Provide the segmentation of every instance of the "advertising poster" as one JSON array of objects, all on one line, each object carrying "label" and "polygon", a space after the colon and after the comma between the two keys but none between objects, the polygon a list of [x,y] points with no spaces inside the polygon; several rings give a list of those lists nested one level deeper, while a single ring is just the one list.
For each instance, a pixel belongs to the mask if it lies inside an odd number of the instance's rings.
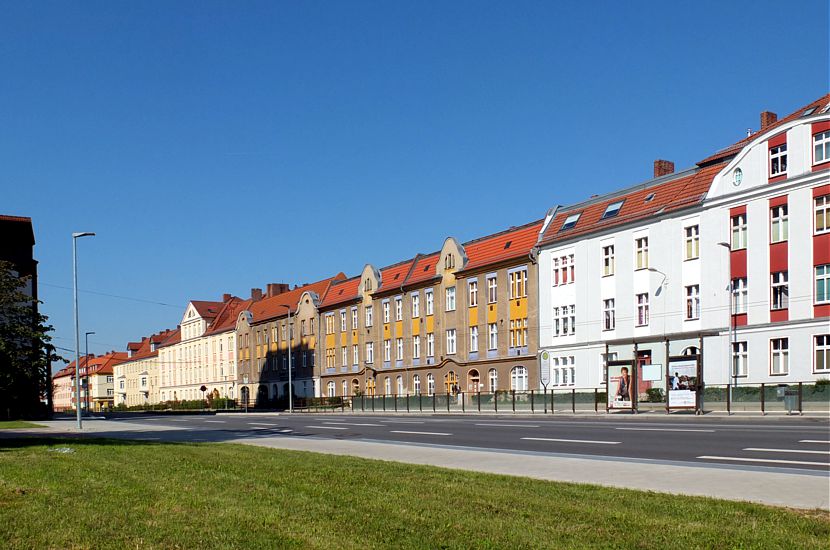
[{"label": "advertising poster", "polygon": [[632,373],[633,367],[629,364],[617,364],[609,363],[607,368],[608,370],[608,409],[633,409],[635,386],[634,388]]},{"label": "advertising poster", "polygon": [[697,370],[697,360],[688,360],[686,361],[676,361],[669,364],[668,388],[667,392],[668,396],[668,408],[696,408]]}]

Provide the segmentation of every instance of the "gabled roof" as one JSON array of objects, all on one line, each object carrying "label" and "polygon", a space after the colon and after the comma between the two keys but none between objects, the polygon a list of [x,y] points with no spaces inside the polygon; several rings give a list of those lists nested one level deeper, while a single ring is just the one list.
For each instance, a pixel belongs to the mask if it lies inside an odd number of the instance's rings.
[{"label": "gabled roof", "polygon": [[[117,352],[114,351],[98,356],[91,355],[80,358],[81,374],[90,376],[98,374],[112,374],[114,365],[125,362],[128,358],[127,352]],[[72,375],[75,371],[75,361],[72,361],[67,367],[56,373],[55,377],[59,376]],[[60,374],[67,370],[67,374]],[[88,370],[84,372],[85,367]]]},{"label": "gabled roof", "polygon": [[196,300],[190,302],[194,307],[200,316],[205,319],[212,319],[216,317],[224,304],[219,301],[194,301]]},{"label": "gabled roof", "polygon": [[538,239],[543,220],[537,220],[518,227],[512,227],[504,231],[470,241],[463,244],[468,260],[467,265],[459,272],[466,272],[512,259],[528,256],[533,247]]},{"label": "gabled roof", "polygon": [[418,256],[411,258],[380,269],[381,281],[379,288],[374,291],[373,294],[384,293],[390,291],[399,290],[404,283],[418,257]]},{"label": "gabled roof", "polygon": [[321,301],[320,305],[320,309],[327,308],[346,303],[356,300],[359,296],[358,292],[361,276],[358,276],[338,281],[333,281]]},{"label": "gabled roof", "polygon": [[218,314],[210,324],[203,335],[210,335],[228,331],[234,330],[238,315],[240,312],[250,308],[253,303],[251,299],[245,300],[234,296],[227,300]]},{"label": "gabled roof", "polygon": [[406,285],[409,286],[431,280],[437,277],[435,269],[436,264],[439,260],[440,256],[440,251],[421,256],[415,264],[409,276],[405,282]]},{"label": "gabled roof", "polygon": [[[559,209],[539,240],[540,245],[569,240],[596,231],[629,223],[667,212],[689,207],[702,202],[715,176],[722,168],[722,163],[659,178],[627,190],[598,197],[570,207]],[[620,201],[624,201],[616,216],[603,219],[607,206]],[[579,218],[571,228],[562,230],[563,224],[568,217],[579,213]]]},{"label": "gabled roof", "polygon": [[[133,351],[133,355],[128,357],[127,361],[134,361],[158,355],[158,348],[171,345],[180,341],[180,328],[174,329],[166,329],[148,337],[143,337],[141,341],[128,343],[128,350]],[[152,344],[156,344],[154,350]]]},{"label": "gabled roof", "polygon": [[250,305],[249,310],[253,317],[253,323],[258,324],[276,318],[288,315],[289,307],[292,314],[296,311],[301,295],[306,292],[312,292],[321,297],[325,295],[334,280],[340,280],[345,278],[344,273],[339,273],[333,277],[299,287],[283,293],[254,302]]},{"label": "gabled roof", "polygon": [[733,157],[742,149],[757,137],[758,133],[763,132],[768,132],[802,116],[808,109],[815,108],[814,114],[819,112],[830,103],[830,93],[823,96],[800,108],[770,125],[753,133],[737,142],[698,162],[698,165],[705,166],[715,162],[720,162]]}]

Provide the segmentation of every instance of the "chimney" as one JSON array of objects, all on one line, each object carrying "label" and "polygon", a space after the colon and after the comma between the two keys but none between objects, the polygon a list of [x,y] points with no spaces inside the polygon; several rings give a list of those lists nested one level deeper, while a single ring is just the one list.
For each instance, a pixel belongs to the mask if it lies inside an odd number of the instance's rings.
[{"label": "chimney", "polygon": [[671,161],[659,159],[654,161],[653,166],[654,174],[654,178],[656,178],[668,175],[674,173],[675,169],[675,164]]},{"label": "chimney", "polygon": [[224,302],[228,302],[231,298],[231,294],[227,293],[225,293],[224,295],[223,293],[222,301]]},{"label": "chimney", "polygon": [[262,289],[258,288],[252,288],[251,291],[251,298],[253,301],[257,301],[261,300],[263,296]]},{"label": "chimney", "polygon": [[763,130],[777,122],[777,114],[773,112],[765,111],[760,113],[760,130]]},{"label": "chimney", "polygon": [[290,290],[289,284],[283,283],[272,283],[267,284],[266,291],[266,296],[271,297],[281,294]]}]

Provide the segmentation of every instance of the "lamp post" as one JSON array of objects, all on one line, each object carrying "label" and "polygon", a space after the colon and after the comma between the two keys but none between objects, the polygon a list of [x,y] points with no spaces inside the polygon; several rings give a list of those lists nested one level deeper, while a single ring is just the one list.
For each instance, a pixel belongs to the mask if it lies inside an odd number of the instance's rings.
[{"label": "lamp post", "polygon": [[78,297],[77,276],[77,239],[88,236],[95,236],[95,233],[89,232],[79,232],[77,233],[72,233],[73,253],[73,286],[74,308],[75,339],[76,365],[75,382],[76,408],[77,426],[80,431],[82,428],[82,418],[80,406],[80,376],[79,329]]},{"label": "lamp post", "polygon": [[89,361],[88,344],[88,335],[95,334],[94,330],[89,332],[85,332],[85,378],[86,396],[86,409],[88,413],[90,411],[89,404],[89,395],[90,391],[89,384],[89,372],[88,365]]},{"label": "lamp post", "polygon": [[293,330],[291,316],[291,309],[289,305],[283,305],[280,307],[285,307],[288,312],[288,376],[289,392],[288,390],[289,398],[289,412],[293,414],[293,390],[292,367],[292,346]]},{"label": "lamp post", "polygon": [[[724,247],[730,253],[728,257],[729,277],[728,292],[729,290],[729,310],[728,314],[729,330],[729,340],[727,348],[727,365],[730,365],[732,358],[732,349],[734,346],[734,298],[734,285],[731,267],[731,256],[732,248],[730,243],[724,242],[719,242],[718,245]],[[732,367],[733,386],[737,388],[737,371],[734,364]],[[728,381],[729,376],[726,377]]]}]

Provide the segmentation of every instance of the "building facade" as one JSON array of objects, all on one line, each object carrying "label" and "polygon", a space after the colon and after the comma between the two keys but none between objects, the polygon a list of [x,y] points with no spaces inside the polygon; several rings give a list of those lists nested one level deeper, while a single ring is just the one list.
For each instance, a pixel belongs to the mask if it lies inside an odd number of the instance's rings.
[{"label": "building facade", "polygon": [[113,367],[115,406],[123,405],[129,407],[155,404],[160,402],[160,371],[159,350],[162,345],[172,345],[180,339],[180,329],[165,330],[147,337],[143,337],[140,342],[132,342],[128,344],[128,356],[125,361]]},{"label": "building facade", "polygon": [[[99,412],[111,409],[115,401],[114,386],[114,368],[129,358],[127,353],[113,351],[99,356],[91,354],[80,359],[80,367],[81,385],[80,389],[81,409],[90,411]],[[74,361],[66,367],[57,372],[53,378],[54,412],[60,412],[75,410],[76,401],[75,382],[76,365]]]},{"label": "building facade", "polygon": [[630,361],[638,368],[649,363],[670,364],[685,357],[698,358],[706,384],[810,382],[830,374],[828,362],[830,299],[830,235],[828,169],[830,165],[830,96],[825,96],[779,121],[773,113],[762,113],[761,130],[679,174],[665,161],[655,162],[655,178],[640,185],[549,212],[539,242],[540,347],[551,360],[551,385],[581,388],[603,387],[607,360]]}]

